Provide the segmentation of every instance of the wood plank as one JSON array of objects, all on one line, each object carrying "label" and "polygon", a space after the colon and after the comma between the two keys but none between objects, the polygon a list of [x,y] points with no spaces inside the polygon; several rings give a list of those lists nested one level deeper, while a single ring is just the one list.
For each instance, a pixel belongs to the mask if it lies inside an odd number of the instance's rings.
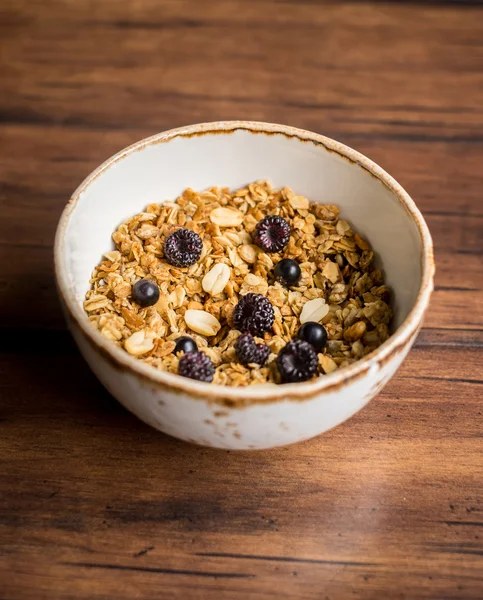
[{"label": "wood plank", "polygon": [[[358,600],[480,600],[483,596],[482,412],[483,334],[483,210],[480,196],[483,184],[483,7],[465,3],[397,3],[307,0],[129,0],[44,1],[4,0],[0,7],[0,395],[0,600],[111,600],[178,598],[185,600],[353,599]],[[155,132],[187,123],[234,118],[282,122],[317,131],[355,147],[392,173],[416,200],[431,227],[436,249],[436,287],[426,323],[404,365],[380,395],[355,417],[326,435],[293,447],[257,453],[222,452],[185,445],[144,426],[108,395],[85,366],[64,327],[55,295],[51,251],[56,222],[70,193],[91,170],[116,151]]]},{"label": "wood plank", "polygon": [[[0,262],[3,266],[0,276],[0,330],[21,327],[35,330],[42,328],[64,329],[64,323],[57,297],[54,278],[51,247],[38,245],[16,246],[15,251],[17,260],[11,261],[11,248],[6,245],[0,245]],[[481,286],[481,264],[479,255],[437,254],[437,268],[436,287],[425,321],[425,328],[435,330],[436,334],[431,334],[431,341],[426,335],[420,338],[419,343],[424,344],[426,339],[432,345],[436,343],[459,343],[460,337],[464,345],[472,340],[477,345],[483,341],[483,294]]]},{"label": "wood plank", "polygon": [[[53,222],[77,185],[95,168],[111,155],[141,138],[170,127],[173,123],[163,119],[152,128],[144,128],[104,132],[77,127],[61,127],[53,137],[51,127],[43,125],[3,125],[0,130],[1,141],[11,152],[2,156],[0,164],[1,181],[0,196],[0,210],[4,212],[13,203],[27,207],[42,200],[42,206],[47,211],[57,211],[51,216]],[[387,169],[412,195],[425,215],[482,216],[479,166],[483,160],[483,145],[424,142],[416,144],[409,141],[401,142],[392,140],[376,141],[369,139],[349,140],[350,131],[327,131],[327,117],[321,117],[315,130],[351,144]],[[198,114],[200,120],[212,120],[216,115],[207,110]],[[179,117],[174,124],[181,124],[193,121],[194,117]],[[282,115],[283,108],[279,106],[280,120],[291,121]],[[317,115],[318,110],[306,110],[307,114]],[[28,153],[29,159],[28,166],[23,159]],[[465,160],[456,160],[455,156],[463,156]]]},{"label": "wood plank", "polygon": [[[76,356],[2,361],[0,385],[3,400],[1,411],[3,434],[0,440],[0,518],[5,552],[0,559],[13,575],[6,588],[12,597],[34,598],[41,590],[52,598],[63,598],[75,580],[75,598],[115,595],[128,599],[136,586],[142,598],[151,598],[160,585],[173,596],[208,597],[216,591],[227,597],[273,597],[279,585],[286,597],[320,598],[320,588],[334,598],[352,584],[358,598],[372,598],[383,591],[397,597],[435,598],[448,590],[465,592],[454,597],[478,598],[480,580],[476,574],[483,550],[480,524],[483,507],[475,474],[480,466],[482,413],[479,398],[483,355],[474,351],[438,349],[430,354],[421,349],[413,351],[396,377],[376,400],[350,421],[326,435],[291,448],[255,453],[218,452],[182,444],[144,426],[112,400]],[[29,395],[18,396],[19,380]],[[117,483],[113,490],[111,482],[114,471]]]},{"label": "wood plank", "polygon": [[[467,16],[452,8],[428,7],[419,11],[416,24],[411,7],[393,6],[383,11],[364,6],[326,6],[322,12],[315,4],[298,6],[270,2],[246,3],[226,2],[222,8],[211,3],[184,2],[164,4],[162,12],[149,2],[128,11],[122,3],[108,2],[89,13],[86,8],[54,3],[56,10],[39,22],[36,8],[22,2],[20,20],[18,4],[7,24],[4,48],[6,59],[6,90],[2,104],[4,119],[13,121],[92,124],[98,127],[158,127],[160,122],[176,123],[180,114],[197,113],[204,109],[220,118],[233,118],[241,107],[254,105],[252,118],[269,120],[278,104],[290,122],[317,129],[326,110],[334,110],[327,130],[347,129],[349,135],[391,136],[421,139],[482,141],[482,127],[478,99],[481,88],[481,47],[476,43],[482,31],[480,19],[470,23]],[[291,73],[291,81],[288,87],[285,66],[296,53],[299,67]],[[257,45],[246,46],[247,33],[264,30]],[[211,43],[216,26],[229,33],[216,44]],[[75,34],[79,19],[90,43]],[[129,35],[129,54],[116,51]],[[26,31],[35,35],[25,37],[21,48],[15,40]],[[266,17],[275,18],[277,27],[265,28]],[[218,82],[223,81],[223,94],[211,94]],[[80,57],[89,68],[73,69]],[[411,41],[399,34],[405,28],[411,31]],[[314,85],[314,81],[328,79],[332,85]],[[428,44],[436,44],[439,52],[427,52]],[[225,61],[214,61],[217,51],[222,51]],[[116,96],[116,104],[104,109],[110,98]],[[304,36],[286,33],[304,30]],[[203,68],[208,62],[214,65],[210,71]],[[453,86],[444,84],[450,75]],[[348,76],[354,68],[359,76]]]}]

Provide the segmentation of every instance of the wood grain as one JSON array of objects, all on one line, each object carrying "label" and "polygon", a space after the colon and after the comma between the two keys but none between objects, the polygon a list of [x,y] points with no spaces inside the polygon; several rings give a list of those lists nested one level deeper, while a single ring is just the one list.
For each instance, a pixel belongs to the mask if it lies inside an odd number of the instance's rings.
[{"label": "wood grain", "polygon": [[[3,0],[0,9],[0,600],[183,599],[422,599],[481,599],[483,595],[483,391],[483,7],[469,4],[295,0],[103,0]],[[75,187],[97,165],[119,149],[152,133],[187,123],[233,118],[282,122],[318,131],[351,145],[380,163],[412,194],[426,217],[434,238],[437,265],[436,288],[426,324],[403,367],[379,397],[353,419],[318,439],[290,448],[257,453],[235,453],[196,448],[156,433],[122,409],[90,374],[64,328],[55,293],[51,260],[53,235],[61,210]]]}]

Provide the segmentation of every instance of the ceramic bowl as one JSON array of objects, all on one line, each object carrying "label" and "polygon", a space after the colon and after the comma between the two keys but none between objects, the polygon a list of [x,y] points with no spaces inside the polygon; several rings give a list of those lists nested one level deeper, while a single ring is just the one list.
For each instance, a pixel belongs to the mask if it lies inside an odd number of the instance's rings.
[{"label": "ceramic bowl", "polygon": [[[358,411],[375,396],[395,373],[415,340],[432,292],[434,268],[431,237],[422,216],[411,198],[396,181],[377,165],[351,148],[318,134],[287,126],[263,123],[234,121],[199,124],[168,131],[138,142],[109,159],[91,174],[74,193],[61,216],[55,243],[55,265],[58,288],[69,326],[83,356],[102,383],[126,408],[150,425],[172,436],[198,444],[229,449],[260,449],[289,444],[313,437],[341,423]],[[122,221],[141,211],[147,204],[176,198],[187,186],[199,190],[215,185],[236,188],[258,179],[268,179],[275,187],[288,186],[313,201],[339,204],[343,218],[350,221],[358,232],[371,242],[393,292],[395,316],[393,335],[374,352],[348,367],[310,382],[281,385],[232,388],[199,382],[157,370],[135,359],[106,339],[90,325],[82,305],[92,271],[104,252],[112,249],[111,234]]]}]

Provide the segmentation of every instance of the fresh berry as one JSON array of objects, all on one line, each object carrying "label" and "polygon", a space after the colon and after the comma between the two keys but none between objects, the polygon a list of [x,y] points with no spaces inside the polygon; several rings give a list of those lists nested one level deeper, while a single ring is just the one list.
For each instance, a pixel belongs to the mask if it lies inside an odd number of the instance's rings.
[{"label": "fresh berry", "polygon": [[252,236],[254,243],[268,253],[273,253],[281,251],[287,244],[290,238],[291,229],[287,221],[281,217],[277,216],[266,216],[257,224]]},{"label": "fresh berry", "polygon": [[211,360],[204,352],[189,352],[183,355],[179,361],[178,368],[178,374],[182,376],[201,381],[210,382],[213,380],[215,369]]},{"label": "fresh berry", "polygon": [[277,358],[277,366],[283,383],[301,382],[311,379],[317,371],[318,365],[318,360],[317,355],[313,348],[308,342],[301,340],[295,340],[288,343],[280,352]]},{"label": "fresh berry", "polygon": [[325,346],[327,342],[327,332],[324,326],[318,323],[314,322],[305,322],[300,328],[297,335],[298,339],[305,341],[312,345],[316,352],[321,352]]},{"label": "fresh berry", "polygon": [[274,270],[274,274],[277,281],[288,286],[292,286],[296,285],[299,281],[301,277],[301,270],[299,266],[295,261],[291,259],[285,258],[278,262]]},{"label": "fresh berry", "polygon": [[237,356],[241,363],[246,364],[254,363],[263,366],[267,359],[270,353],[270,350],[268,346],[264,344],[256,344],[252,335],[248,334],[245,334],[238,337],[234,345]]},{"label": "fresh berry", "polygon": [[249,293],[240,299],[233,312],[233,320],[234,328],[244,333],[250,333],[253,335],[261,335],[266,331],[270,330],[275,320],[274,310],[269,300],[261,294]]},{"label": "fresh berry", "polygon": [[176,340],[176,345],[174,351],[175,355],[180,352],[186,353],[191,352],[198,352],[198,348],[196,343],[191,337],[187,336],[182,336]]},{"label": "fresh berry", "polygon": [[159,299],[160,292],[157,284],[151,280],[143,279],[135,283],[132,288],[132,299],[142,307],[147,307],[156,304]]},{"label": "fresh berry", "polygon": [[192,265],[198,261],[202,252],[203,244],[199,235],[195,232],[189,229],[181,228],[170,234],[166,239],[164,245],[164,254],[168,263],[174,266],[181,267],[187,267]]}]

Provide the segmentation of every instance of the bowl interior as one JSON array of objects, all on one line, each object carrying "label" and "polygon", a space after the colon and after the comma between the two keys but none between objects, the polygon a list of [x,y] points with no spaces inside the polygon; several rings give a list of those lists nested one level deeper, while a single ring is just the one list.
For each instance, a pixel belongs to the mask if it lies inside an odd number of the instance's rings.
[{"label": "bowl interior", "polygon": [[127,152],[106,166],[82,188],[77,202],[73,204],[65,233],[60,242],[60,257],[71,289],[80,308],[89,285],[90,275],[103,254],[114,247],[110,236],[121,222],[144,209],[149,203],[175,199],[186,187],[201,190],[214,185],[236,188],[258,179],[268,179],[275,187],[288,186],[313,201],[340,205],[342,217],[348,220],[357,231],[371,243],[386,274],[386,282],[394,289],[395,327],[400,325],[414,305],[421,282],[421,237],[413,217],[393,192],[365,168],[321,144],[282,134],[235,130],[231,132],[215,132],[192,136],[178,136],[165,141],[154,140],[132,151]]}]

